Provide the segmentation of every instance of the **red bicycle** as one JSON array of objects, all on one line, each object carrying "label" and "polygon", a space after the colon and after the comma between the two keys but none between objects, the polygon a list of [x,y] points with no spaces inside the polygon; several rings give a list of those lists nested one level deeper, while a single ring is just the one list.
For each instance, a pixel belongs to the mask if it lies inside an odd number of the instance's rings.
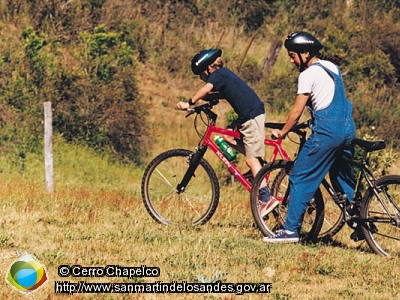
[{"label": "red bicycle", "polygon": [[[216,126],[217,115],[211,109],[220,102],[217,98],[206,102],[205,104],[188,109],[188,116],[195,114],[194,126],[200,140],[195,151],[183,149],[172,149],[158,155],[150,162],[145,171],[142,179],[141,188],[142,198],[147,211],[155,221],[165,224],[190,224],[194,225],[205,224],[213,215],[219,203],[220,187],[216,173],[208,161],[203,158],[208,148],[218,157],[240,183],[250,192],[252,178],[242,174],[235,164],[228,159],[216,144],[212,138],[214,134],[227,135],[237,138],[241,137],[239,132],[222,128]],[[282,146],[282,139],[275,140],[265,138],[265,145],[274,149],[270,158],[271,162],[276,160],[278,156],[286,161],[291,159]],[[298,124],[291,131],[305,138],[307,124]],[[266,123],[266,128],[282,128],[284,124],[278,123]],[[320,213],[314,209],[309,209],[310,218],[314,219],[314,215]],[[199,122],[207,126],[204,133],[199,132]],[[270,178],[266,177],[267,183]]]}]

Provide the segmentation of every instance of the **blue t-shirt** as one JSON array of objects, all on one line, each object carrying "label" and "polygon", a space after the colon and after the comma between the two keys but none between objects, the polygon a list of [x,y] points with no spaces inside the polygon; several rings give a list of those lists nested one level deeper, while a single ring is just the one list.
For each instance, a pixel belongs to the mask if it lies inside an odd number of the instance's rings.
[{"label": "blue t-shirt", "polygon": [[221,68],[211,73],[207,81],[207,82],[213,84],[214,88],[213,90],[218,91],[230,104],[238,116],[238,122],[243,123],[260,115],[265,113],[264,103],[260,99],[253,89],[248,86],[243,80],[227,68]]}]

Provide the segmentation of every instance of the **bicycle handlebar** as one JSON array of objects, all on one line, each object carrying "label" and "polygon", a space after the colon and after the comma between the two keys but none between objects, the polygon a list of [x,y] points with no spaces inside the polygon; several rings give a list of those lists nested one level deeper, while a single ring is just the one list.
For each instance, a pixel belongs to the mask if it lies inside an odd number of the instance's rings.
[{"label": "bicycle handlebar", "polygon": [[[303,130],[309,127],[308,122],[307,120],[306,122],[300,123],[295,124],[290,130],[289,132],[293,132],[302,137],[306,135],[306,132]],[[280,129],[280,130],[284,127],[285,123],[276,123],[268,122],[266,123],[265,124],[265,128],[276,129]],[[276,139],[273,135],[272,137],[274,140],[274,138]]]},{"label": "bicycle handlebar", "polygon": [[210,100],[204,100],[208,102],[207,103],[202,105],[196,106],[192,108],[189,108],[187,109],[188,113],[186,116],[186,118],[195,113],[199,114],[199,113],[203,111],[204,112],[210,117],[215,120],[217,115],[211,111],[211,108],[219,103],[219,100],[217,99],[212,99]]},{"label": "bicycle handlebar", "polygon": [[276,129],[282,129],[285,124],[286,123],[278,123],[266,122],[265,124],[265,128]]}]

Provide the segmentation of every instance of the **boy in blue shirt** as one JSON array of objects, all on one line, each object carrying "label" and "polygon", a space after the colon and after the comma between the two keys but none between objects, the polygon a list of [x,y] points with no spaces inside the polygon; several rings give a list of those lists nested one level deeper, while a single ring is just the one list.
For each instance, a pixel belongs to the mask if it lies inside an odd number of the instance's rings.
[{"label": "boy in blue shirt", "polygon": [[[234,148],[246,156],[246,162],[254,178],[262,166],[259,160],[265,156],[265,144],[264,146],[265,132],[264,128],[265,120],[265,111],[264,104],[253,90],[240,78],[229,69],[223,67],[222,50],[211,48],[199,52],[192,58],[191,67],[194,74],[199,75],[202,80],[206,82],[204,86],[198,90],[189,102],[179,102],[176,107],[184,111],[201,99],[205,98],[209,93],[217,91],[231,105],[238,117],[235,123],[235,129],[241,133],[241,139],[237,139],[227,140]],[[274,197],[271,197],[268,187],[265,182],[260,190],[260,212],[263,217],[271,212],[279,203]]]}]

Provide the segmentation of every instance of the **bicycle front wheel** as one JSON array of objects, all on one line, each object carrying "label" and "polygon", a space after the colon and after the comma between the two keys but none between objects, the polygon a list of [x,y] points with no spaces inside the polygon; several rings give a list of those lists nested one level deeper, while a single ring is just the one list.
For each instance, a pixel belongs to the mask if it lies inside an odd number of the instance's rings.
[{"label": "bicycle front wheel", "polygon": [[[313,198],[310,203],[309,207],[304,216],[302,230],[310,236],[310,233],[313,241],[319,241],[328,242],[332,241],[332,237],[340,231],[345,224],[345,220],[341,209],[333,200],[327,188],[321,183]],[[281,170],[275,178],[272,185],[272,194],[277,195],[283,195],[277,197],[282,197],[287,192],[288,194],[289,175],[292,165],[286,165],[285,170]],[[281,216],[285,215],[283,208],[287,208],[287,202],[282,204],[281,211]],[[316,216],[317,210],[317,204],[318,206],[318,210],[323,210],[323,217],[320,215]],[[314,237],[316,233],[318,237]]]},{"label": "bicycle front wheel", "polygon": [[185,225],[185,224],[198,225],[206,223],[213,215],[218,205],[220,192],[218,180],[215,172],[207,161],[203,157],[201,160],[186,188],[183,192],[178,192],[177,187],[188,169],[192,157],[194,152],[183,149],[173,149],[160,154],[152,160],[146,169],[143,176],[141,185],[142,199],[146,209],[153,219],[159,223]]},{"label": "bicycle front wheel", "polygon": [[[291,161],[279,160],[265,165],[258,173],[252,185],[251,198],[251,207],[253,216],[257,226],[264,236],[270,236],[276,233],[277,230],[283,229],[289,202],[289,175],[293,165]],[[322,200],[321,192],[318,190],[315,194],[314,198],[310,200],[310,202],[304,214],[303,219],[300,236],[303,241],[310,241],[315,242],[322,225],[324,218],[324,204]],[[259,188],[265,178],[268,182],[272,195],[280,201],[280,205],[275,208],[270,214],[264,217],[261,216],[259,206]]]},{"label": "bicycle front wheel", "polygon": [[373,190],[368,189],[361,203],[361,222],[363,234],[370,248],[377,254],[387,256],[400,256],[400,175],[387,175],[378,179],[375,183],[378,195],[375,194]]}]

